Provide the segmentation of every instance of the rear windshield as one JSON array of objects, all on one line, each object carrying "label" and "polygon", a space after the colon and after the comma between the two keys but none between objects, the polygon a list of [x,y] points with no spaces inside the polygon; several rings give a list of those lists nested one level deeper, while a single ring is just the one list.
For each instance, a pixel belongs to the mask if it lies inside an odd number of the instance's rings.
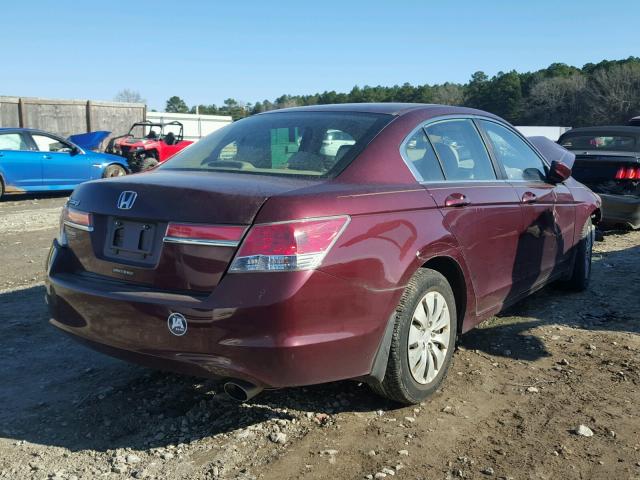
[{"label": "rear windshield", "polygon": [[332,178],[338,174],[360,153],[369,142],[394,116],[383,114],[341,112],[284,112],[252,116],[233,123],[213,133],[176,155],[159,167],[163,169],[209,171],[224,171],[293,176]]},{"label": "rear windshield", "polygon": [[614,135],[599,135],[578,135],[566,136],[558,143],[569,150],[593,150],[628,151],[634,151],[636,142],[634,136]]}]

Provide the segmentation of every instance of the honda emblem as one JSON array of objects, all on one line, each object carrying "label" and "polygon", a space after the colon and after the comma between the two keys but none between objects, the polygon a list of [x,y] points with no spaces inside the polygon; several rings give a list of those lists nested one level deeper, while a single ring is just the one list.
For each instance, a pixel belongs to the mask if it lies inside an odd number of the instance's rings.
[{"label": "honda emblem", "polygon": [[137,193],[133,191],[123,191],[120,195],[118,199],[117,206],[119,209],[128,210],[132,208],[137,197]]}]

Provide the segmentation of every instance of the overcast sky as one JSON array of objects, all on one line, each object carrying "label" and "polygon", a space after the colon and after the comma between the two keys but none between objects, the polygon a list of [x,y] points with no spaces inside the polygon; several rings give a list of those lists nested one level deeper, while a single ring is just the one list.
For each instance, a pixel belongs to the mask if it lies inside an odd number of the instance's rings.
[{"label": "overcast sky", "polygon": [[228,96],[248,102],[274,98],[282,94],[305,94],[327,90],[348,91],[355,85],[417,84],[467,81],[473,72],[481,69],[490,75],[513,69],[520,71],[536,70],[556,61],[579,66],[604,59],[620,59],[640,54],[640,0],[512,1],[505,0],[331,1],[179,1],[175,0],[88,2],[30,0],[4,3],[0,11],[0,43],[3,57],[0,66],[0,95],[111,100],[123,87],[139,91],[151,107],[162,110],[167,97],[179,95],[189,104],[221,104]]}]

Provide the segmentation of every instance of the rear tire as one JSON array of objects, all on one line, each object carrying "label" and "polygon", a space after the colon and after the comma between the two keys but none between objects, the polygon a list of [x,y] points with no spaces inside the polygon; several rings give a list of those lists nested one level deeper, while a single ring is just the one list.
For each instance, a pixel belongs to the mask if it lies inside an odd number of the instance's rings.
[{"label": "rear tire", "polygon": [[395,321],[387,367],[383,381],[372,385],[373,390],[384,397],[403,404],[413,404],[421,402],[437,390],[445,377],[450,366],[457,334],[457,315],[454,294],[445,277],[437,271],[429,269],[420,269],[411,279],[396,309]]},{"label": "rear tire", "polygon": [[107,178],[123,176],[127,174],[127,172],[122,166],[115,164],[111,164],[113,165],[108,165],[105,169],[103,173],[103,178]]},{"label": "rear tire", "polygon": [[595,230],[590,217],[583,227],[580,240],[576,248],[573,270],[568,280],[562,282],[562,286],[573,291],[584,291],[588,286],[591,274],[592,254],[592,250],[595,237]]},{"label": "rear tire", "polygon": [[4,196],[5,190],[4,183],[1,177],[0,178],[0,200],[1,202]]}]

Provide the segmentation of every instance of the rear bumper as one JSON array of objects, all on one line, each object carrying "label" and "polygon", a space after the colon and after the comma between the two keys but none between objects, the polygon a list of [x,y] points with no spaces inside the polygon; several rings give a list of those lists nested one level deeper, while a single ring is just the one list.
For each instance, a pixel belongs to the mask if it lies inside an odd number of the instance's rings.
[{"label": "rear bumper", "polygon": [[[211,294],[204,298],[175,293],[157,292],[130,285],[85,278],[74,274],[58,273],[57,265],[64,264],[65,249],[54,243],[48,263],[47,298],[51,314],[51,323],[97,350],[122,359],[161,369],[197,376],[238,378],[269,388],[315,384],[363,376],[370,373],[373,361],[398,292],[374,292],[319,271],[236,274],[227,274]],[[183,314],[188,322],[187,334],[174,336],[168,328],[168,316],[175,311]]]},{"label": "rear bumper", "polygon": [[640,228],[640,197],[618,195],[604,194],[598,194],[602,200],[602,214],[603,216],[602,223],[612,225],[620,224],[635,228]]}]

